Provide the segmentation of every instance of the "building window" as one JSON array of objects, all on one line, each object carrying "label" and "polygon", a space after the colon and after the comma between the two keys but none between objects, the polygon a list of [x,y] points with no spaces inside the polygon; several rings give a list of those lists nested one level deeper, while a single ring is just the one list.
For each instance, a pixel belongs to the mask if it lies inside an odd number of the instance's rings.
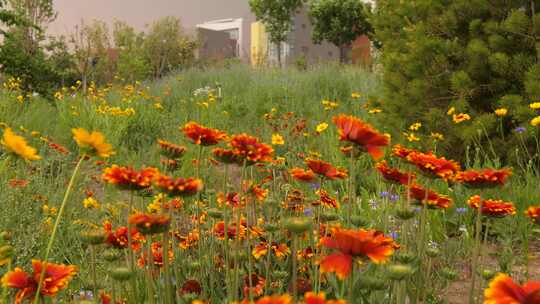
[{"label": "building window", "polygon": [[302,29],[306,29],[307,25],[305,24],[303,24],[301,25]]},{"label": "building window", "polygon": [[329,57],[333,57],[333,52],[331,51],[329,51],[328,54]]},{"label": "building window", "polygon": [[302,46],[301,49],[302,53],[307,54],[309,51],[309,47],[305,46]]}]

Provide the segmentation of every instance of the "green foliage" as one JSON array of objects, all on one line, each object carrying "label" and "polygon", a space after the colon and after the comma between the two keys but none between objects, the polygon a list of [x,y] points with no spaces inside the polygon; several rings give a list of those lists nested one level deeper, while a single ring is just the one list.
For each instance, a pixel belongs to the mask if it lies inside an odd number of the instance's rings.
[{"label": "green foliage", "polygon": [[[525,134],[517,134],[513,131],[516,127],[527,126],[534,113],[529,107],[529,103],[537,101],[540,96],[540,85],[538,55],[539,13],[540,1],[505,1],[459,0],[417,1],[377,0],[370,19],[374,27],[376,37],[382,44],[382,60],[386,93],[385,108],[392,118],[388,122],[398,130],[405,128],[411,123],[417,120],[424,123],[426,135],[432,132],[444,133],[446,137],[444,146],[450,150],[454,158],[462,155],[466,146],[473,143],[483,145],[500,140],[502,144],[511,137],[515,139],[522,136],[529,146],[535,145],[534,135],[538,133],[538,128],[529,127]],[[473,120],[456,125],[445,112],[451,107],[456,107],[456,113],[469,113]],[[509,158],[515,146],[505,144],[493,145],[498,154]],[[492,111],[501,107],[509,109],[506,117],[497,117]]]},{"label": "green foliage", "polygon": [[143,50],[145,58],[149,64],[154,77],[161,77],[166,73],[173,70],[190,64],[194,58],[194,50],[197,44],[184,34],[181,24],[180,19],[173,17],[165,17],[153,23],[150,27],[149,31],[146,35],[143,44]]},{"label": "green foliage", "polygon": [[344,61],[345,57],[343,52],[344,48],[352,43],[358,36],[370,33],[372,29],[370,23],[367,21],[366,6],[361,0],[313,0],[310,5],[310,9],[309,13],[313,26],[313,30],[312,37],[315,43],[320,43],[325,40],[337,46],[342,50],[341,60]]},{"label": "green foliage", "polygon": [[278,63],[281,64],[281,43],[285,41],[292,25],[292,17],[297,9],[303,5],[304,0],[276,0],[272,1],[260,0],[249,0],[249,3],[251,10],[255,15],[258,21],[261,21],[264,25],[269,36],[269,40],[277,46],[278,50]]}]

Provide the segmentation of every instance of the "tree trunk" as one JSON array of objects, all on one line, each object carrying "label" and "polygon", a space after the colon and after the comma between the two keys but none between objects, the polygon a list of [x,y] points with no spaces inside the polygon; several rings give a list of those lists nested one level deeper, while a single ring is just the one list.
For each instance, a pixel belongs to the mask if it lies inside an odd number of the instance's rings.
[{"label": "tree trunk", "polygon": [[277,48],[277,56],[278,66],[280,67],[282,66],[281,61],[281,42],[279,42],[276,44]]},{"label": "tree trunk", "polygon": [[343,45],[339,47],[340,57],[340,63],[344,64],[347,63],[348,63],[347,52],[347,46]]}]

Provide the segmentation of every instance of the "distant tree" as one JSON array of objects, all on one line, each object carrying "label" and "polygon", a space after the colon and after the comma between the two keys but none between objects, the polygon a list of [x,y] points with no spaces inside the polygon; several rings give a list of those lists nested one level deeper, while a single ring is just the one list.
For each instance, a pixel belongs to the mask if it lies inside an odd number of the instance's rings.
[{"label": "distant tree", "polygon": [[194,51],[196,47],[196,42],[184,33],[179,18],[169,16],[161,19],[153,23],[144,39],[143,48],[146,60],[148,61],[154,77],[157,78],[161,77],[167,72],[190,63],[194,60]]},{"label": "distant tree", "polygon": [[249,3],[251,10],[255,15],[258,21],[263,23],[269,36],[270,41],[277,46],[277,55],[278,63],[281,67],[281,43],[285,41],[292,25],[292,17],[296,10],[302,6],[304,2],[303,0],[275,0],[271,1],[265,0],[249,0]]},{"label": "distant tree", "polygon": [[48,25],[54,21],[57,17],[57,13],[54,9],[53,0],[7,0],[7,4],[12,8],[15,13],[23,18],[28,23],[18,25],[15,30],[19,36],[19,39],[22,39],[23,50],[31,54],[35,52],[40,47],[40,43],[45,39],[45,31]]},{"label": "distant tree", "polygon": [[60,36],[56,37],[50,37],[48,42],[44,47],[48,54],[49,54],[48,59],[52,65],[55,69],[57,74],[60,79],[60,85],[64,86],[68,83],[72,83],[77,80],[77,72],[75,63],[75,59],[69,48],[68,42],[65,36]]},{"label": "distant tree", "polygon": [[72,45],[77,69],[82,83],[83,91],[86,91],[89,79],[91,78],[96,81],[101,82],[110,80],[111,76],[110,71],[108,53],[111,47],[108,27],[104,22],[95,20],[90,24],[86,24],[83,22],[75,28],[75,32],[72,33],[70,41]]},{"label": "distant tree", "polygon": [[144,51],[143,46],[145,37],[143,32],[138,32],[132,27],[126,23],[121,21],[115,21],[113,25],[113,39],[115,48],[118,52],[117,71],[118,76],[127,81],[131,82],[149,77],[151,73],[151,69],[144,55]]},{"label": "distant tree", "polygon": [[362,0],[311,0],[309,13],[313,26],[312,38],[315,43],[319,43],[325,40],[337,46],[340,50],[340,62],[346,62],[346,50],[357,37],[364,34],[368,34],[373,30],[367,19],[367,7]]},{"label": "distant tree", "polygon": [[[27,21],[21,16],[12,10],[7,8],[7,0],[0,0],[0,24],[6,26],[7,26],[7,30],[13,26],[19,26],[24,24],[28,24],[29,22]],[[6,28],[0,28],[0,34],[2,35],[6,35]]]}]

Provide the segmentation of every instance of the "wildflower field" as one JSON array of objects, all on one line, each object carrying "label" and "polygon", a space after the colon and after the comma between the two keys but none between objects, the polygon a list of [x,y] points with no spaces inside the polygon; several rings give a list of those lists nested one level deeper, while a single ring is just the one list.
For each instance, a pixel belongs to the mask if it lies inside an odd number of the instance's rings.
[{"label": "wildflower field", "polygon": [[[497,157],[487,145],[468,143],[459,159],[445,158],[444,132],[426,129],[419,120],[404,118],[400,129],[391,129],[384,108],[384,93],[376,75],[354,67],[327,65],[301,71],[294,69],[253,69],[239,64],[221,68],[192,69],[149,83],[127,83],[120,79],[105,87],[90,86],[84,93],[78,83],[55,92],[53,101],[22,92],[17,78],[6,80],[0,92],[1,151],[0,158],[0,249],[1,303],[365,303],[540,303],[540,183],[537,153]],[[447,118],[456,128],[474,121],[475,116],[450,107]],[[509,134],[518,141],[526,132],[538,142],[539,128],[532,115],[530,124]],[[496,117],[504,117],[509,109],[497,109]],[[540,104],[531,103],[530,108],[539,112]]]}]

